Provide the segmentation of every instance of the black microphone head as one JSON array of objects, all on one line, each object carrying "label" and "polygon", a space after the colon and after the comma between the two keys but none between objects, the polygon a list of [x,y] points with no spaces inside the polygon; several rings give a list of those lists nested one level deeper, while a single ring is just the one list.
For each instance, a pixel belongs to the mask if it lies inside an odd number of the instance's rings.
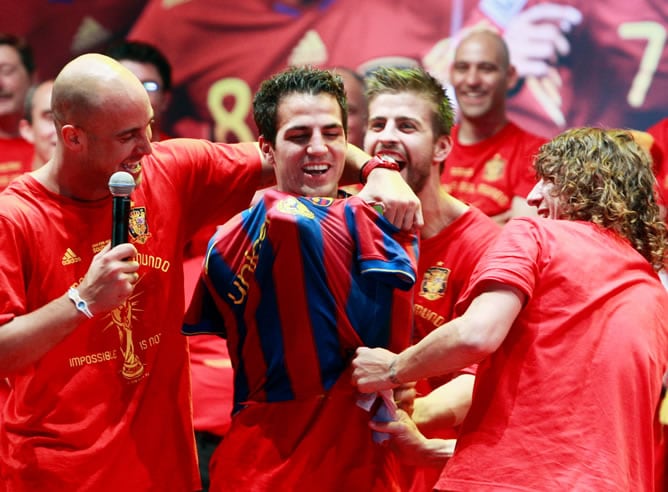
[{"label": "black microphone head", "polygon": [[118,171],[111,176],[108,184],[110,192],[114,196],[129,196],[136,186],[132,175],[127,172],[122,171]]}]

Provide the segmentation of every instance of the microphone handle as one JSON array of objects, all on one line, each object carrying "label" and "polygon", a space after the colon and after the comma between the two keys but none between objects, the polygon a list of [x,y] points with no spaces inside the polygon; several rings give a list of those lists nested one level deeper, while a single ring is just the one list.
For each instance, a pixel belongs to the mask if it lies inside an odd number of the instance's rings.
[{"label": "microphone handle", "polygon": [[129,196],[113,196],[112,225],[112,231],[111,246],[112,248],[119,244],[126,243],[128,242],[129,234],[129,220],[130,206],[131,202]]}]

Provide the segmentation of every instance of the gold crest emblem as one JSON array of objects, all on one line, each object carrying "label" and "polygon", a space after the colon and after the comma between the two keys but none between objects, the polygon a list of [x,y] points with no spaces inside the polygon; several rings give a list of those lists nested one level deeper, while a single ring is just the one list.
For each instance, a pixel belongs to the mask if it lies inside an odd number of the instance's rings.
[{"label": "gold crest emblem", "polygon": [[427,269],[424,274],[419,295],[424,298],[431,301],[436,300],[442,297],[446,291],[448,278],[451,271],[450,269],[439,266],[435,266]]},{"label": "gold crest emblem", "polygon": [[486,162],[483,173],[483,179],[487,181],[497,181],[503,176],[506,165],[506,161],[502,158],[500,154],[495,154],[493,158]]},{"label": "gold crest emblem", "polygon": [[147,240],[151,235],[148,229],[148,226],[146,218],[146,207],[135,207],[131,209],[129,216],[129,231],[134,241],[141,244],[145,244]]},{"label": "gold crest emblem", "polygon": [[281,212],[290,215],[297,215],[305,217],[311,219],[313,219],[315,216],[306,206],[294,197],[291,196],[279,201],[277,205],[277,209]]}]

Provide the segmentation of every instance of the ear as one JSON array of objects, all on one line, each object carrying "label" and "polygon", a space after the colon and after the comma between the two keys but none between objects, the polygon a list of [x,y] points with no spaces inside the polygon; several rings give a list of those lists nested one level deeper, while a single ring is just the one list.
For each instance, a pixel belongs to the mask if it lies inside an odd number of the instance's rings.
[{"label": "ear", "polygon": [[434,164],[438,164],[438,165],[446,159],[450,152],[452,147],[452,138],[448,135],[441,135],[434,144],[433,160]]},{"label": "ear", "polygon": [[27,141],[34,144],[34,133],[32,127],[29,122],[25,119],[21,119],[19,123],[19,132],[22,137]]},{"label": "ear", "polygon": [[261,151],[267,160],[272,166],[276,165],[274,154],[274,150],[270,143],[261,135],[258,138],[258,143]]},{"label": "ear", "polygon": [[508,69],[507,84],[506,90],[509,91],[515,88],[518,83],[519,79],[518,73],[517,70],[514,65],[509,65]]},{"label": "ear", "polygon": [[63,139],[64,144],[68,149],[75,150],[81,147],[81,141],[82,137],[79,129],[72,125],[63,125],[61,132]]}]

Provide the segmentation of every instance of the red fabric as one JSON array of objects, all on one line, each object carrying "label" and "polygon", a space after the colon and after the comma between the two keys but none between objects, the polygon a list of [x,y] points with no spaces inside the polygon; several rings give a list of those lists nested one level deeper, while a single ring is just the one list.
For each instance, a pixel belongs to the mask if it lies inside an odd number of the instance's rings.
[{"label": "red fabric", "polygon": [[[193,423],[195,430],[208,432],[222,437],[230,426],[233,401],[233,371],[225,340],[215,335],[199,335],[191,337],[187,337],[189,346],[192,387]],[[184,274],[186,298],[186,305],[189,305],[193,292],[201,271],[204,257],[200,256],[188,259],[184,263]]]},{"label": "red fabric", "polygon": [[457,308],[460,313],[490,280],[517,287],[527,295],[526,304],[500,347],[479,365],[471,408],[464,422],[454,457],[450,459],[437,486],[438,490],[620,490],[652,490],[654,483],[655,452],[660,430],[656,412],[668,359],[668,295],[647,261],[624,240],[589,223],[546,219],[511,219],[475,269],[470,286]]},{"label": "red fabric", "polygon": [[415,300],[415,323],[414,342],[419,341],[435,329],[453,318],[455,304],[464,290],[476,264],[501,231],[501,227],[475,207],[471,208],[435,236],[427,239],[421,239],[418,269],[418,279]]},{"label": "red fabric", "polygon": [[[501,230],[500,226],[474,207],[470,209],[433,237],[421,240],[418,268],[418,279],[414,302],[415,328],[412,343],[416,343],[432,331],[453,318],[455,304],[464,290],[475,266],[485,251],[496,238]],[[441,471],[441,467],[415,467],[403,466],[408,482],[406,486],[412,492],[431,491],[438,480]],[[444,375],[440,377],[419,381],[416,389],[419,395],[424,395],[460,374],[476,374],[476,364],[457,372]],[[438,438],[457,438],[457,429],[439,429]]]},{"label": "red fabric", "polygon": [[116,0],[88,0],[84,1],[68,0],[23,0],[19,2],[3,2],[0,18],[0,32],[10,33],[25,37],[28,43],[32,47],[39,81],[54,78],[63,66],[75,56],[83,53],[103,50],[112,38],[121,39],[136,19],[147,0],[138,0],[120,3]]},{"label": "red fabric", "polygon": [[32,170],[32,161],[34,153],[34,148],[32,144],[22,138],[18,137],[9,139],[0,138],[0,191],[6,188],[12,180],[24,173]]},{"label": "red fabric", "polygon": [[[181,334],[184,305],[182,258],[185,241],[206,222],[221,221],[245,208],[260,180],[260,159],[255,145],[232,146],[176,139],[154,144],[154,153],[143,161],[143,181],[132,194],[131,237],[138,250],[140,279],[133,294],[122,307],[85,322],[32,366],[9,377],[12,388],[2,419],[0,435],[0,475],[10,490],[73,491],[159,490],[181,492],[199,488],[190,402],[190,379],[186,340]],[[23,175],[0,196],[0,323],[34,310],[61,295],[85,275],[94,254],[105,246],[110,236],[111,199],[89,203],[71,200],[49,192],[29,175]]]},{"label": "red fabric", "polygon": [[487,215],[494,216],[509,210],[514,196],[525,198],[537,182],[532,159],[546,139],[532,134],[509,122],[495,135],[481,142],[471,145],[460,144],[458,138],[459,126],[455,126],[452,131],[453,148],[447,158],[441,180],[446,190],[455,197],[467,203],[474,205]]},{"label": "red fabric", "polygon": [[654,163],[658,188],[659,200],[664,206],[668,204],[668,118],[665,118],[648,129],[647,131],[654,139],[651,149],[651,153]]},{"label": "red fabric", "polygon": [[389,448],[374,443],[368,424],[371,415],[356,405],[357,392],[350,383],[351,375],[346,371],[331,390],[322,396],[299,401],[252,404],[235,416],[231,428],[213,455],[211,469],[211,492],[241,490],[250,492],[283,490],[300,491],[350,491],[389,492],[399,490],[396,474],[396,459]]}]

